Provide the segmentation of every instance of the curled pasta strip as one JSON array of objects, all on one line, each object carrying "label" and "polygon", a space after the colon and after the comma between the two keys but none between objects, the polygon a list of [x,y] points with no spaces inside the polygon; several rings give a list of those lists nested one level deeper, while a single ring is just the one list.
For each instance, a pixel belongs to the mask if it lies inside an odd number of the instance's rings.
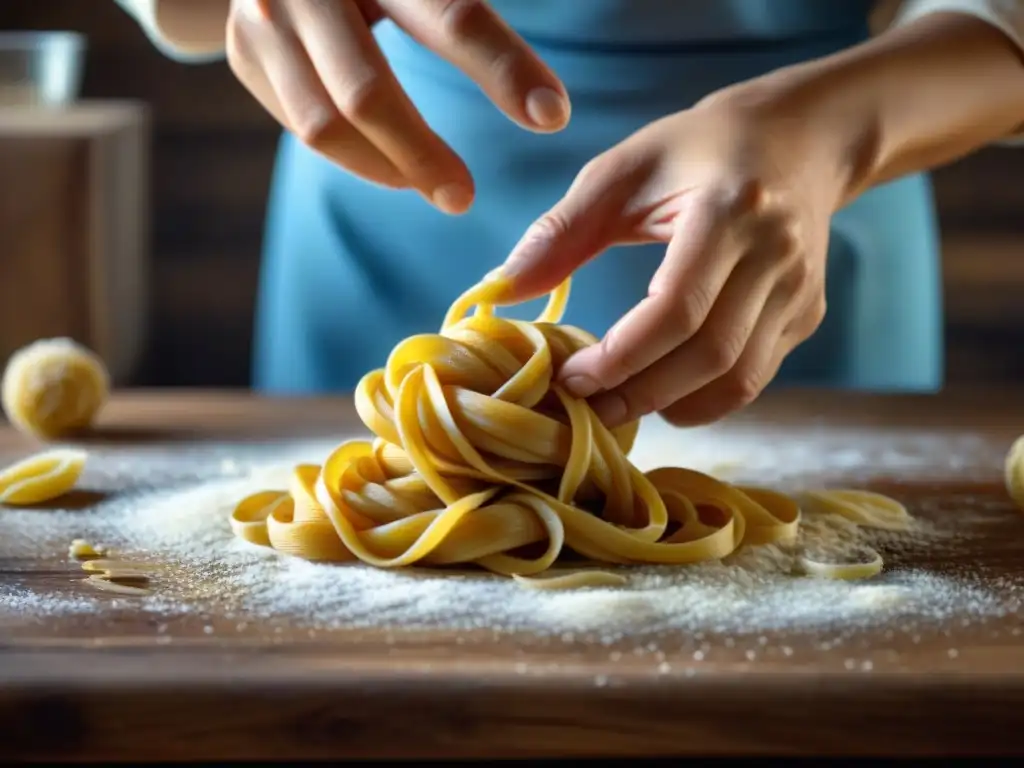
[{"label": "curled pasta strip", "polygon": [[[567,555],[606,565],[655,564],[681,565],[725,558],[743,547],[796,540],[802,512],[796,499],[768,489],[734,486],[692,469],[668,467],[642,473],[627,458],[638,432],[639,421],[609,431],[584,401],[571,397],[554,383],[554,373],[572,353],[597,341],[590,333],[560,323],[571,288],[568,280],[549,296],[546,308],[534,322],[499,318],[492,309],[502,284],[484,280],[453,303],[439,333],[409,337],[393,349],[384,368],[366,374],[357,387],[354,405],[373,438],[342,443],[319,465],[297,465],[287,489],[258,492],[238,503],[230,522],[238,538],[291,555],[317,561],[358,561],[379,567],[476,565],[539,590],[617,585],[625,582],[623,573],[585,569],[553,577],[548,570]],[[852,491],[813,495],[816,505],[865,526],[890,527],[907,512],[893,500]],[[828,575],[830,565],[813,564],[815,575]]]},{"label": "curled pasta strip", "polygon": [[[803,512],[830,515],[841,518],[856,526],[892,531],[905,531],[910,529],[912,520],[906,508],[897,501],[881,494],[862,490],[837,489],[833,490],[807,490],[797,496]],[[871,547],[860,547],[857,552],[843,551],[826,559],[820,554],[803,551],[799,557],[800,564],[805,573],[812,576],[844,580],[856,580],[870,577],[882,571],[883,563],[881,555]]]},{"label": "curled pasta strip", "polygon": [[159,570],[158,566],[148,563],[130,562],[111,559],[91,559],[81,563],[82,570],[91,574],[84,580],[87,584],[102,591],[134,596],[144,596],[150,594],[149,586],[152,574]]},{"label": "curled pasta strip", "polygon": [[1013,442],[1005,458],[1004,469],[1005,483],[1008,494],[1019,509],[1024,510],[1024,435]]},{"label": "curled pasta strip", "polygon": [[146,596],[151,593],[144,585],[148,583],[148,579],[132,574],[115,573],[117,574],[92,574],[85,579],[86,583],[99,590],[123,595],[136,596]]}]

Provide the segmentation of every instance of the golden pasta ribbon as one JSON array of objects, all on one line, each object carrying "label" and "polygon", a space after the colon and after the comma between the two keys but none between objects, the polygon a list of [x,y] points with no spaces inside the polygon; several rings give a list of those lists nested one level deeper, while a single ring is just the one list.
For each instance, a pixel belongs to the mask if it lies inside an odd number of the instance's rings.
[{"label": "golden pasta ribbon", "polygon": [[[570,555],[610,567],[643,564],[682,565],[725,558],[743,547],[796,540],[802,508],[794,498],[768,489],[734,486],[692,469],[666,467],[643,473],[628,460],[640,422],[608,430],[584,401],[571,397],[554,383],[555,373],[570,355],[598,340],[584,330],[559,324],[569,298],[569,279],[550,294],[545,311],[533,322],[499,318],[491,305],[502,284],[484,280],[454,302],[439,333],[412,336],[395,347],[383,368],[364,375],[355,392],[356,411],[374,438],[341,443],[320,465],[300,465],[294,470],[290,489],[255,493],[239,503],[230,520],[237,537],[304,559],[335,562],[358,561],[377,567],[476,565],[539,590],[624,584],[623,569],[550,575],[551,566]],[[906,527],[906,510],[893,499],[858,491],[819,491],[807,496],[815,511],[841,515],[858,525],[883,528]],[[868,575],[873,566],[808,562],[807,570],[815,575],[845,578]]]}]

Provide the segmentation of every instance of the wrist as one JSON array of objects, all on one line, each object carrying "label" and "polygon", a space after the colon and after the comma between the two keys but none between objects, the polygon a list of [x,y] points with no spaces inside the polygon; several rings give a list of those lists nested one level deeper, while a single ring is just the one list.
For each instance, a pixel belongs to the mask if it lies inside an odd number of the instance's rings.
[{"label": "wrist", "polygon": [[936,13],[833,56],[785,68],[723,91],[717,98],[753,106],[777,124],[788,125],[795,131],[793,140],[805,142],[825,171],[833,173],[841,188],[841,205],[870,187],[908,173],[927,170],[952,161],[980,147],[1010,135],[1024,124],[1024,55],[1006,34],[988,23],[967,15]]},{"label": "wrist", "polygon": [[854,107],[849,100],[838,99],[833,74],[820,71],[815,62],[777,70],[764,76],[732,86],[712,94],[699,103],[698,107],[730,112],[750,128],[759,151],[772,166],[781,169],[798,185],[814,187],[817,199],[828,202],[830,209],[836,211],[856,195],[870,174],[878,142],[879,121],[870,109]]}]

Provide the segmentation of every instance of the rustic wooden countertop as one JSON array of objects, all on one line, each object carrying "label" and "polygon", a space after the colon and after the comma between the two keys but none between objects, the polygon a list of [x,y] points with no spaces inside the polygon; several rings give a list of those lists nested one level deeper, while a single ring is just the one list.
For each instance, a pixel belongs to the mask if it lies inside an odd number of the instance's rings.
[{"label": "rustic wooden countertop", "polygon": [[[880,626],[856,640],[876,661],[851,668],[849,648],[820,648],[812,631],[785,638],[790,654],[767,655],[750,665],[740,649],[718,648],[696,667],[669,656],[625,658],[608,669],[608,648],[575,641],[541,645],[498,637],[457,644],[442,631],[382,643],[372,632],[339,630],[309,638],[304,631],[263,643],[258,633],[237,637],[205,634],[201,623],[179,625],[172,642],[157,636],[152,615],[122,611],[114,623],[79,618],[74,633],[21,614],[2,598],[13,586],[51,589],[55,573],[70,574],[76,567],[62,560],[35,564],[0,559],[0,757],[164,759],[579,756],[784,753],[937,754],[1010,752],[1024,749],[1024,617],[1016,610],[979,622],[937,627],[912,638]],[[120,394],[111,401],[91,442],[130,451],[144,446],[338,436],[362,431],[348,400],[266,399],[243,393],[142,392]],[[787,429],[927,430],[933,437],[972,435],[996,458],[1024,431],[1024,399],[1012,391],[956,391],[935,397],[868,397],[811,392],[771,394],[728,423],[748,428]],[[920,499],[952,494],[983,500],[998,513],[984,538],[967,541],[953,559],[918,557],[912,566],[941,572],[970,561],[995,587],[1024,585],[1024,518],[1006,498],[999,461],[991,460],[967,476],[937,465],[904,482],[883,458],[870,459],[871,486],[893,492],[913,510]],[[0,431],[0,454],[8,459],[35,449],[31,442],[5,428]]]}]

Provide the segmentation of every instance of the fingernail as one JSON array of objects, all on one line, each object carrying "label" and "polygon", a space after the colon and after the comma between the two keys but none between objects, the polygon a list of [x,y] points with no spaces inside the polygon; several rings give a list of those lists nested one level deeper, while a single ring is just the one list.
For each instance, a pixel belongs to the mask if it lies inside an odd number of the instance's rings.
[{"label": "fingernail", "polygon": [[583,399],[590,397],[600,389],[599,385],[590,376],[579,374],[568,377],[561,383],[568,393],[578,398]]},{"label": "fingernail", "polygon": [[459,183],[443,184],[435,189],[430,198],[435,205],[446,213],[454,214],[463,213],[472,201],[472,192]]},{"label": "fingernail", "polygon": [[550,88],[544,87],[534,89],[528,93],[526,100],[526,110],[529,117],[538,127],[549,129],[558,128],[566,123],[569,112],[569,103],[560,93]]},{"label": "fingernail", "polygon": [[628,407],[621,395],[609,392],[603,394],[591,402],[591,406],[600,421],[611,429],[620,426],[625,422],[628,413]]}]

